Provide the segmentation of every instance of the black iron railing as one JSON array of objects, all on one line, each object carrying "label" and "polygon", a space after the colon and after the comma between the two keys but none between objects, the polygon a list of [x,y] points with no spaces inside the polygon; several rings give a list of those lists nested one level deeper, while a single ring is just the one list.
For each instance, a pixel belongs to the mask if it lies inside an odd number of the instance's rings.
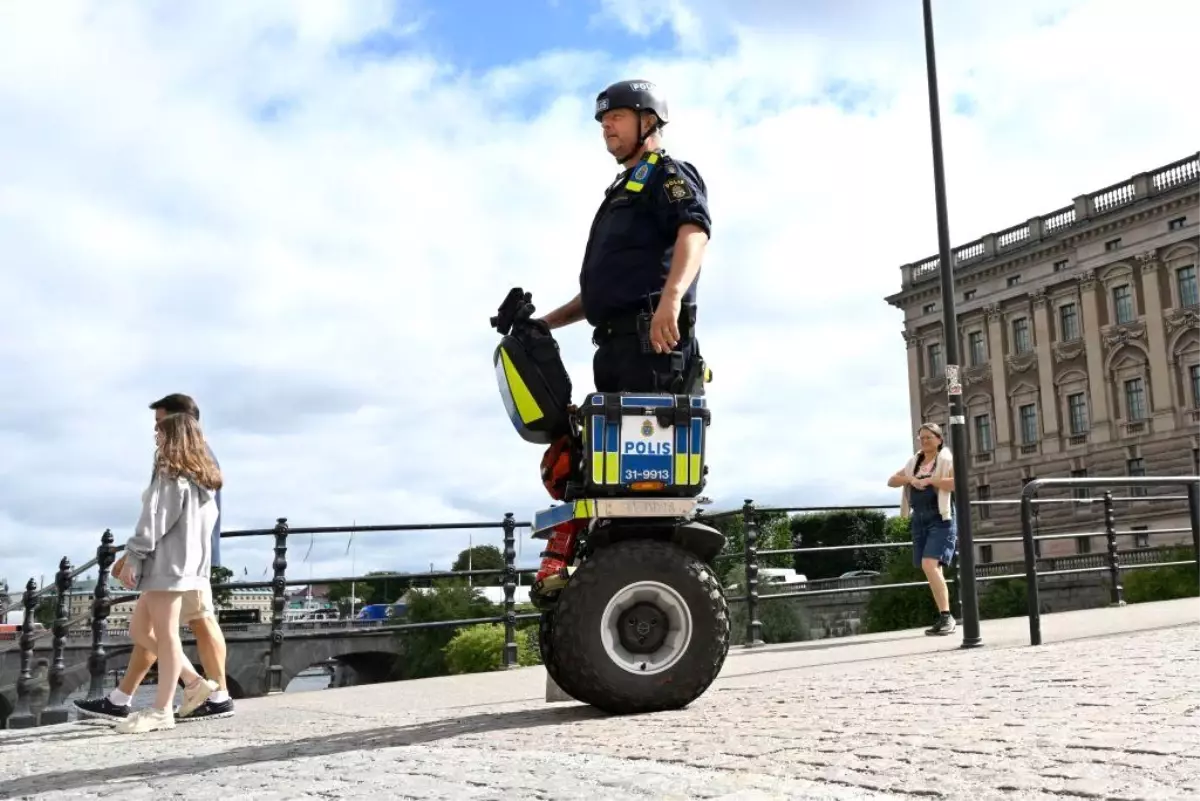
[{"label": "black iron railing", "polygon": [[[516,567],[516,530],[530,526],[508,513],[498,522],[415,524],[290,528],[286,518],[279,518],[273,528],[222,532],[222,538],[273,537],[272,578],[261,581],[239,581],[212,585],[215,590],[272,589],[271,617],[265,638],[270,642],[268,666],[261,691],[270,694],[284,691],[282,657],[285,641],[330,636],[323,628],[304,630],[286,624],[287,587],[343,582],[395,580],[422,582],[442,578],[501,576],[504,595],[501,614],[476,618],[404,623],[383,622],[379,627],[394,633],[485,624],[504,624],[503,669],[518,666],[517,622],[540,618],[539,612],[517,614],[515,596],[518,575],[534,574],[535,569]],[[1108,571],[1113,604],[1123,604],[1121,572],[1137,568],[1163,567],[1200,562],[1200,528],[1195,477],[1121,479],[1035,479],[1028,484],[1019,500],[972,501],[972,507],[1020,504],[1022,531],[1021,536],[976,538],[976,546],[1016,541],[1025,544],[1024,572],[1016,569],[1019,565],[981,564],[974,576],[961,576],[956,555],[947,584],[1027,578],[1032,645],[1041,643],[1036,577]],[[109,572],[122,546],[115,545],[111,531],[105,530],[95,556],[76,569],[64,556],[53,584],[39,590],[32,578],[28,581],[22,599],[24,614],[19,640],[20,668],[16,689],[17,702],[7,727],[16,728],[67,721],[64,686],[66,639],[74,622],[68,616],[68,594],[76,577],[94,566],[99,569],[90,610],[89,697],[101,696],[109,657],[108,618],[112,606],[137,595],[114,595],[109,586]],[[288,538],[295,535],[498,529],[503,530],[503,568],[408,572],[327,578],[287,579]],[[746,648],[763,645],[759,604],[770,601],[927,586],[927,581],[881,583],[873,580],[834,581],[840,586],[815,586],[823,582],[803,582],[800,589],[764,594],[759,593],[760,557],[880,549],[911,549],[912,542],[866,542],[846,545],[759,550],[759,519],[768,515],[842,511],[889,510],[897,505],[758,507],[749,499],[738,509],[697,515],[699,520],[718,525],[724,519],[740,515],[745,539],[740,553],[725,552],[717,560],[743,559],[745,567],[745,589],[728,601],[746,604]],[[1161,562],[1145,551],[1122,551],[1118,548],[1113,507],[1117,502],[1156,502],[1188,499],[1193,560]],[[1103,503],[1105,531],[1035,534],[1036,505],[1062,503],[1082,505]],[[1102,498],[1034,499],[1037,489],[1046,485],[1068,487],[1147,486],[1187,486],[1188,495],[1114,497],[1109,490]],[[53,635],[48,703],[38,716],[30,708],[32,659],[36,640],[48,634]],[[1105,535],[1107,552],[1043,559],[1035,552],[1040,541]],[[50,591],[56,592],[55,618],[50,630],[36,631],[35,618],[40,599]],[[1146,534],[1184,533],[1189,529],[1159,529]],[[1037,572],[1038,561],[1048,564],[1048,569]]]}]

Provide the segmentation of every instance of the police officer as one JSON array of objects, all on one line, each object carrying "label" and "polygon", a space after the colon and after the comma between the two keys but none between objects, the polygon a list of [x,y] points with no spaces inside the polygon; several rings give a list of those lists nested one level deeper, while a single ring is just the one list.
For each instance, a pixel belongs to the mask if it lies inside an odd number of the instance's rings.
[{"label": "police officer", "polygon": [[661,146],[661,130],[670,120],[666,100],[654,84],[641,79],[614,83],[598,95],[594,112],[609,153],[625,168],[609,188],[594,219],[584,252],[578,296],[541,318],[553,330],[585,319],[594,327],[593,340],[597,347],[592,364],[597,392],[654,392],[702,394],[705,370],[695,335],[697,280],[711,228],[704,181],[693,165],[670,157]]}]

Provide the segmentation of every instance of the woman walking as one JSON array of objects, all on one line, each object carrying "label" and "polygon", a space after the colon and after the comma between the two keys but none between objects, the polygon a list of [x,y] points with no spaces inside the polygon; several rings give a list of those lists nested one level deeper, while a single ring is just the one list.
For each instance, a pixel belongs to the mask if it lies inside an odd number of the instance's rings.
[{"label": "woman walking", "polygon": [[187,413],[168,414],[155,423],[157,449],[153,479],[142,495],[142,512],[133,536],[126,542],[124,554],[113,571],[125,586],[141,591],[130,625],[131,638],[158,658],[157,691],[153,707],[137,711],[115,726],[118,733],[139,733],[175,727],[175,716],[172,707],[177,683],[182,678],[185,686],[178,716],[185,717],[208,699],[218,686],[200,676],[183,652],[179,631],[182,594],[209,586],[211,562],[211,534],[218,515],[215,494],[222,485],[222,476],[206,445],[198,421]]},{"label": "woman walking", "polygon": [[921,568],[927,578],[939,616],[934,625],[925,632],[930,635],[949,635],[956,629],[956,621],[950,612],[948,587],[941,570],[952,562],[956,548],[957,530],[952,499],[954,480],[952,454],[944,445],[942,431],[936,423],[924,423],[918,431],[919,449],[903,468],[888,479],[888,487],[902,487],[901,517],[910,517],[914,566]]}]

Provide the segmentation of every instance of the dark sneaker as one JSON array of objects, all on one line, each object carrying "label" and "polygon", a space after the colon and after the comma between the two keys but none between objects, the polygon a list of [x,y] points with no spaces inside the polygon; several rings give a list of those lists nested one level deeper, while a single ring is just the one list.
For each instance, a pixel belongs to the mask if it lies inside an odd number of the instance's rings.
[{"label": "dark sneaker", "polygon": [[219,702],[215,702],[210,699],[206,701],[185,717],[181,717],[176,713],[176,722],[183,723],[204,720],[211,720],[231,717],[234,713],[234,706],[232,698]]},{"label": "dark sneaker", "polygon": [[926,630],[926,634],[932,636],[944,636],[953,633],[956,629],[956,621],[952,614],[946,613],[941,615],[936,623],[930,628]]},{"label": "dark sneaker", "polygon": [[125,720],[130,714],[130,707],[113,704],[106,696],[98,699],[79,700],[73,701],[81,718],[98,718],[117,721]]}]

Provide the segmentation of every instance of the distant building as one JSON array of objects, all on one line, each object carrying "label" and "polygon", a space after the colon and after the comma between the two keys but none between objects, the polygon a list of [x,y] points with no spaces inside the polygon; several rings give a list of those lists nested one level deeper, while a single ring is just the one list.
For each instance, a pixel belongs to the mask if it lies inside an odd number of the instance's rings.
[{"label": "distant building", "polygon": [[[962,373],[971,455],[971,500],[1016,499],[1025,482],[1035,477],[1193,475],[1200,470],[1200,295],[1197,276],[1200,248],[1200,157],[1199,153],[1075,198],[1071,204],[953,249]],[[912,431],[923,421],[948,422],[938,256],[901,267],[902,289],[885,300],[904,311]],[[1187,533],[1151,535],[1145,531],[1168,528],[1188,530],[1186,503],[1137,501],[1116,505],[1118,530],[1131,534],[1120,547],[1147,547],[1191,540]],[[1037,508],[1040,533],[1103,531],[1100,503],[1053,503]],[[1019,534],[1017,506],[975,506],[973,521],[977,539]],[[1103,538],[1081,536],[1040,543],[1043,556],[1058,556],[1104,549]],[[977,548],[980,563],[1020,559],[1019,543],[982,543]],[[1145,492],[1117,490],[1114,496],[1182,494],[1180,489]]]}]

